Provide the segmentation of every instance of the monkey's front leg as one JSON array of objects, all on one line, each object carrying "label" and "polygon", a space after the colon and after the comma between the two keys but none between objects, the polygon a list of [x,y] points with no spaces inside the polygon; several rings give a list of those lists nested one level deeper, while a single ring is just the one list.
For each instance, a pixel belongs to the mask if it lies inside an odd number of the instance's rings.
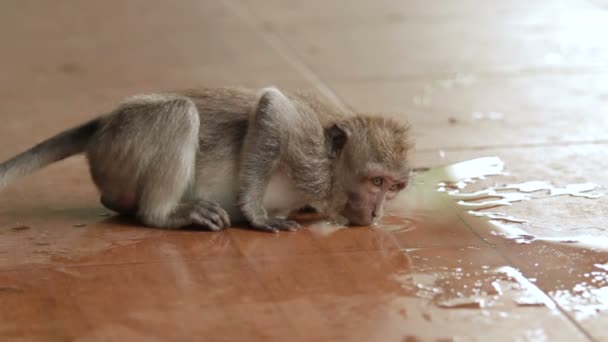
[{"label": "monkey's front leg", "polygon": [[266,88],[262,92],[255,110],[250,118],[247,135],[245,139],[240,172],[240,205],[243,213],[253,227],[259,230],[273,232],[280,230],[294,230],[300,227],[298,223],[291,220],[275,217],[271,217],[264,206],[263,199],[273,171],[279,162],[281,154],[281,133],[288,128],[284,121],[289,119],[290,115],[297,115],[296,110],[290,102],[281,92],[274,88]]}]

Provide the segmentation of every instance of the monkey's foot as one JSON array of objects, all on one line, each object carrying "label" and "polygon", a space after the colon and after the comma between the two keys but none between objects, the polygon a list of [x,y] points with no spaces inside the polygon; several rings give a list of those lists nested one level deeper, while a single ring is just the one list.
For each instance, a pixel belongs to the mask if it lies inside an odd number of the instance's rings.
[{"label": "monkey's foot", "polygon": [[179,220],[180,218],[188,220],[191,224],[203,226],[212,231],[218,231],[227,228],[231,225],[228,213],[217,203],[205,200],[194,200],[196,201],[181,204],[173,214]]},{"label": "monkey's foot", "polygon": [[301,227],[298,223],[292,220],[285,219],[279,218],[273,218],[268,220],[261,224],[253,224],[252,226],[257,230],[269,232],[276,233],[280,230],[289,231],[295,231]]}]

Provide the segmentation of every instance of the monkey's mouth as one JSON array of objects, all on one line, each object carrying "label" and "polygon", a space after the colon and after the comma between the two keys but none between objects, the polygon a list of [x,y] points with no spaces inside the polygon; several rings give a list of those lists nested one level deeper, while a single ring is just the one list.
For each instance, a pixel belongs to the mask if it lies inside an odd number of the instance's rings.
[{"label": "monkey's mouth", "polygon": [[363,206],[357,207],[347,205],[345,209],[343,210],[342,214],[348,222],[348,226],[369,226],[375,224],[380,220],[380,216],[374,217],[371,213],[367,213],[367,210]]}]

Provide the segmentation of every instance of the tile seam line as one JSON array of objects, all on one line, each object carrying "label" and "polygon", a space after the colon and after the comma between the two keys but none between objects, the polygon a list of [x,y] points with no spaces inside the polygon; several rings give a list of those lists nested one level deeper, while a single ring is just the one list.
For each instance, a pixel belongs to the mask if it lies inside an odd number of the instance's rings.
[{"label": "tile seam line", "polygon": [[452,70],[448,70],[436,72],[416,73],[396,73],[390,76],[383,73],[376,76],[346,77],[335,76],[327,78],[339,84],[357,84],[380,83],[394,83],[403,82],[426,81],[430,79],[434,81],[438,81],[454,75],[470,75],[483,80],[508,79],[522,79],[538,77],[546,77],[553,76],[557,77],[586,76],[591,76],[599,74],[604,74],[608,72],[608,66],[596,67],[556,70],[548,68],[541,68],[530,70],[521,70],[505,71],[488,69],[484,70],[462,70],[458,71]]},{"label": "tile seam line", "polygon": [[608,144],[608,140],[593,140],[589,141],[574,141],[568,142],[540,143],[509,144],[501,144],[485,146],[466,146],[448,147],[444,148],[440,147],[426,148],[427,147],[416,150],[416,152],[421,153],[436,152],[441,150],[445,152],[475,151],[480,150],[505,149],[523,148],[554,147],[567,147],[572,146],[595,145],[604,145]]},{"label": "tile seam line", "polygon": [[[122,266],[131,266],[171,263],[165,259],[158,259],[156,260],[146,260],[138,261],[94,263],[77,264],[55,264],[51,265],[31,264],[24,264],[14,267],[0,269],[0,274],[5,272],[26,271],[49,270],[67,268],[71,269],[80,268],[103,267]],[[282,256],[275,255],[261,256],[246,256],[237,255],[235,256],[221,256],[210,258],[203,257],[193,258],[184,258],[185,262],[213,261],[217,259],[244,260],[249,260],[248,259],[261,261],[275,259]],[[323,252],[323,254],[334,255],[339,255],[360,254],[367,253],[375,250],[360,249],[362,250],[343,251]],[[297,253],[290,256],[303,257],[314,255],[319,255],[319,253]],[[397,251],[399,248],[395,248]]]},{"label": "tile seam line", "polygon": [[246,5],[234,2],[237,0],[225,0],[221,2],[253,29],[279,56],[285,60],[299,73],[307,80],[309,81],[324,95],[343,110],[352,112],[353,110],[329,85],[306,64],[290,45],[286,43],[276,31],[265,30],[260,27],[258,17],[249,10]]},{"label": "tile seam line", "polygon": [[253,274],[256,280],[264,290],[269,297],[272,301],[274,308],[283,314],[283,319],[287,326],[289,326],[292,332],[297,335],[298,339],[302,339],[303,337],[300,331],[297,326],[293,322],[289,314],[284,307],[280,304],[281,302],[277,295],[274,292],[272,288],[268,283],[263,281],[263,277],[257,269],[253,259],[255,258],[246,257],[243,259],[245,264],[247,264],[249,269]]}]

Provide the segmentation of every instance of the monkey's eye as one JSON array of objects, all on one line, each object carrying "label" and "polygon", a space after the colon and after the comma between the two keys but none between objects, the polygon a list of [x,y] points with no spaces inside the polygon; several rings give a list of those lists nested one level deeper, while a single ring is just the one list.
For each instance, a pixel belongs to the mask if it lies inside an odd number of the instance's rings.
[{"label": "monkey's eye", "polygon": [[382,177],[373,177],[372,179],[371,177],[371,182],[374,186],[378,187],[382,186],[383,182],[384,181]]},{"label": "monkey's eye", "polygon": [[389,189],[389,191],[396,192],[403,190],[405,187],[405,183],[399,183],[392,185]]}]

